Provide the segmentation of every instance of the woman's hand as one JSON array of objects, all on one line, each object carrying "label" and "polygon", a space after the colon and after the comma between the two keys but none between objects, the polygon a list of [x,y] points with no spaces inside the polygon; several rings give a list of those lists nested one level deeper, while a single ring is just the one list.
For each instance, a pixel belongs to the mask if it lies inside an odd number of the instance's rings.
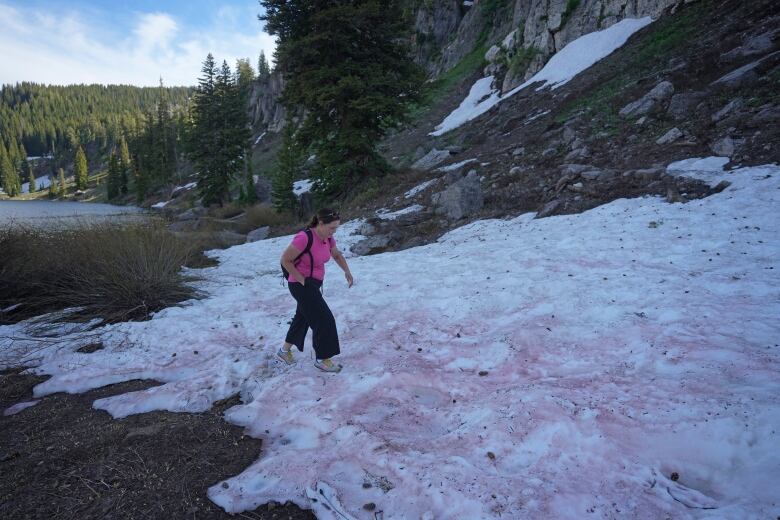
[{"label": "woman's hand", "polygon": [[345,271],[345,277],[348,284],[348,287],[351,288],[354,282],[354,281],[350,271]]}]

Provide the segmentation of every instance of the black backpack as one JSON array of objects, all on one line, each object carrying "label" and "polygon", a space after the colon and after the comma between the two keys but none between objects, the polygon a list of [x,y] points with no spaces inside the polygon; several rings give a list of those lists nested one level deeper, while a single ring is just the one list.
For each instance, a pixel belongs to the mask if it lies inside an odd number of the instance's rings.
[{"label": "black backpack", "polygon": [[[305,248],[295,259],[293,263],[296,266],[300,259],[303,255],[308,254],[310,259],[310,277],[314,276],[313,275],[313,268],[314,266],[313,257],[311,253],[311,248],[313,241],[313,237],[312,232],[310,228],[307,228],[303,230],[306,234],[307,238],[307,244]],[[290,273],[280,264],[283,278],[286,282],[288,280]]]}]

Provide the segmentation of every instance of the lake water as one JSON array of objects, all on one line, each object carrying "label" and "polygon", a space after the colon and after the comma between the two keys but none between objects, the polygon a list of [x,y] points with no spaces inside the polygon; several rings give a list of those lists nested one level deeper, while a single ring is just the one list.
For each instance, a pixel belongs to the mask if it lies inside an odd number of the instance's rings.
[{"label": "lake water", "polygon": [[15,222],[33,225],[48,225],[55,224],[60,225],[83,220],[93,221],[97,219],[129,218],[138,218],[147,215],[146,211],[141,208],[130,206],[119,206],[107,204],[60,201],[7,201],[0,201],[0,227]]}]

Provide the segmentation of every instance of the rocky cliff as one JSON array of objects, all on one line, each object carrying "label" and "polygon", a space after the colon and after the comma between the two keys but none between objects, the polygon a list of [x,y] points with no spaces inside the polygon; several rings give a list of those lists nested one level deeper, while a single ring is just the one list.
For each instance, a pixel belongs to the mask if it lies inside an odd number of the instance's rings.
[{"label": "rocky cliff", "polygon": [[[606,28],[625,18],[650,16],[654,18],[673,12],[681,5],[695,0],[478,0],[474,2],[459,0],[412,0],[407,7],[413,26],[411,45],[415,59],[428,73],[431,79],[435,79],[453,68],[471,53],[484,53],[487,64],[485,74],[494,74],[502,91],[506,91],[518,85],[538,71],[553,55],[571,41],[585,34]],[[249,108],[253,126],[257,132],[268,131],[276,132],[283,126],[284,112],[277,100],[283,88],[283,80],[277,73],[257,82],[253,89]]]}]

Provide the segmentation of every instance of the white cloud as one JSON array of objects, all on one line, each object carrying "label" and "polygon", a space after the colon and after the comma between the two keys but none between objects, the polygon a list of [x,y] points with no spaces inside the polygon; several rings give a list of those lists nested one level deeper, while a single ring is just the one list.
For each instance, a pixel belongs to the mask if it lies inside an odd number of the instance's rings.
[{"label": "white cloud", "polygon": [[206,55],[211,52],[219,64],[224,59],[233,67],[238,58],[249,58],[254,67],[261,50],[270,58],[275,46],[274,38],[262,32],[259,22],[254,32],[247,32],[240,16],[256,16],[256,13],[221,10],[210,28],[189,28],[167,12],[136,13],[131,28],[124,33],[107,30],[98,18],[98,13],[81,13],[36,9],[20,10],[0,1],[0,84],[28,81],[51,84],[96,83],[111,84],[157,85],[161,76],[166,85],[195,85]]}]

